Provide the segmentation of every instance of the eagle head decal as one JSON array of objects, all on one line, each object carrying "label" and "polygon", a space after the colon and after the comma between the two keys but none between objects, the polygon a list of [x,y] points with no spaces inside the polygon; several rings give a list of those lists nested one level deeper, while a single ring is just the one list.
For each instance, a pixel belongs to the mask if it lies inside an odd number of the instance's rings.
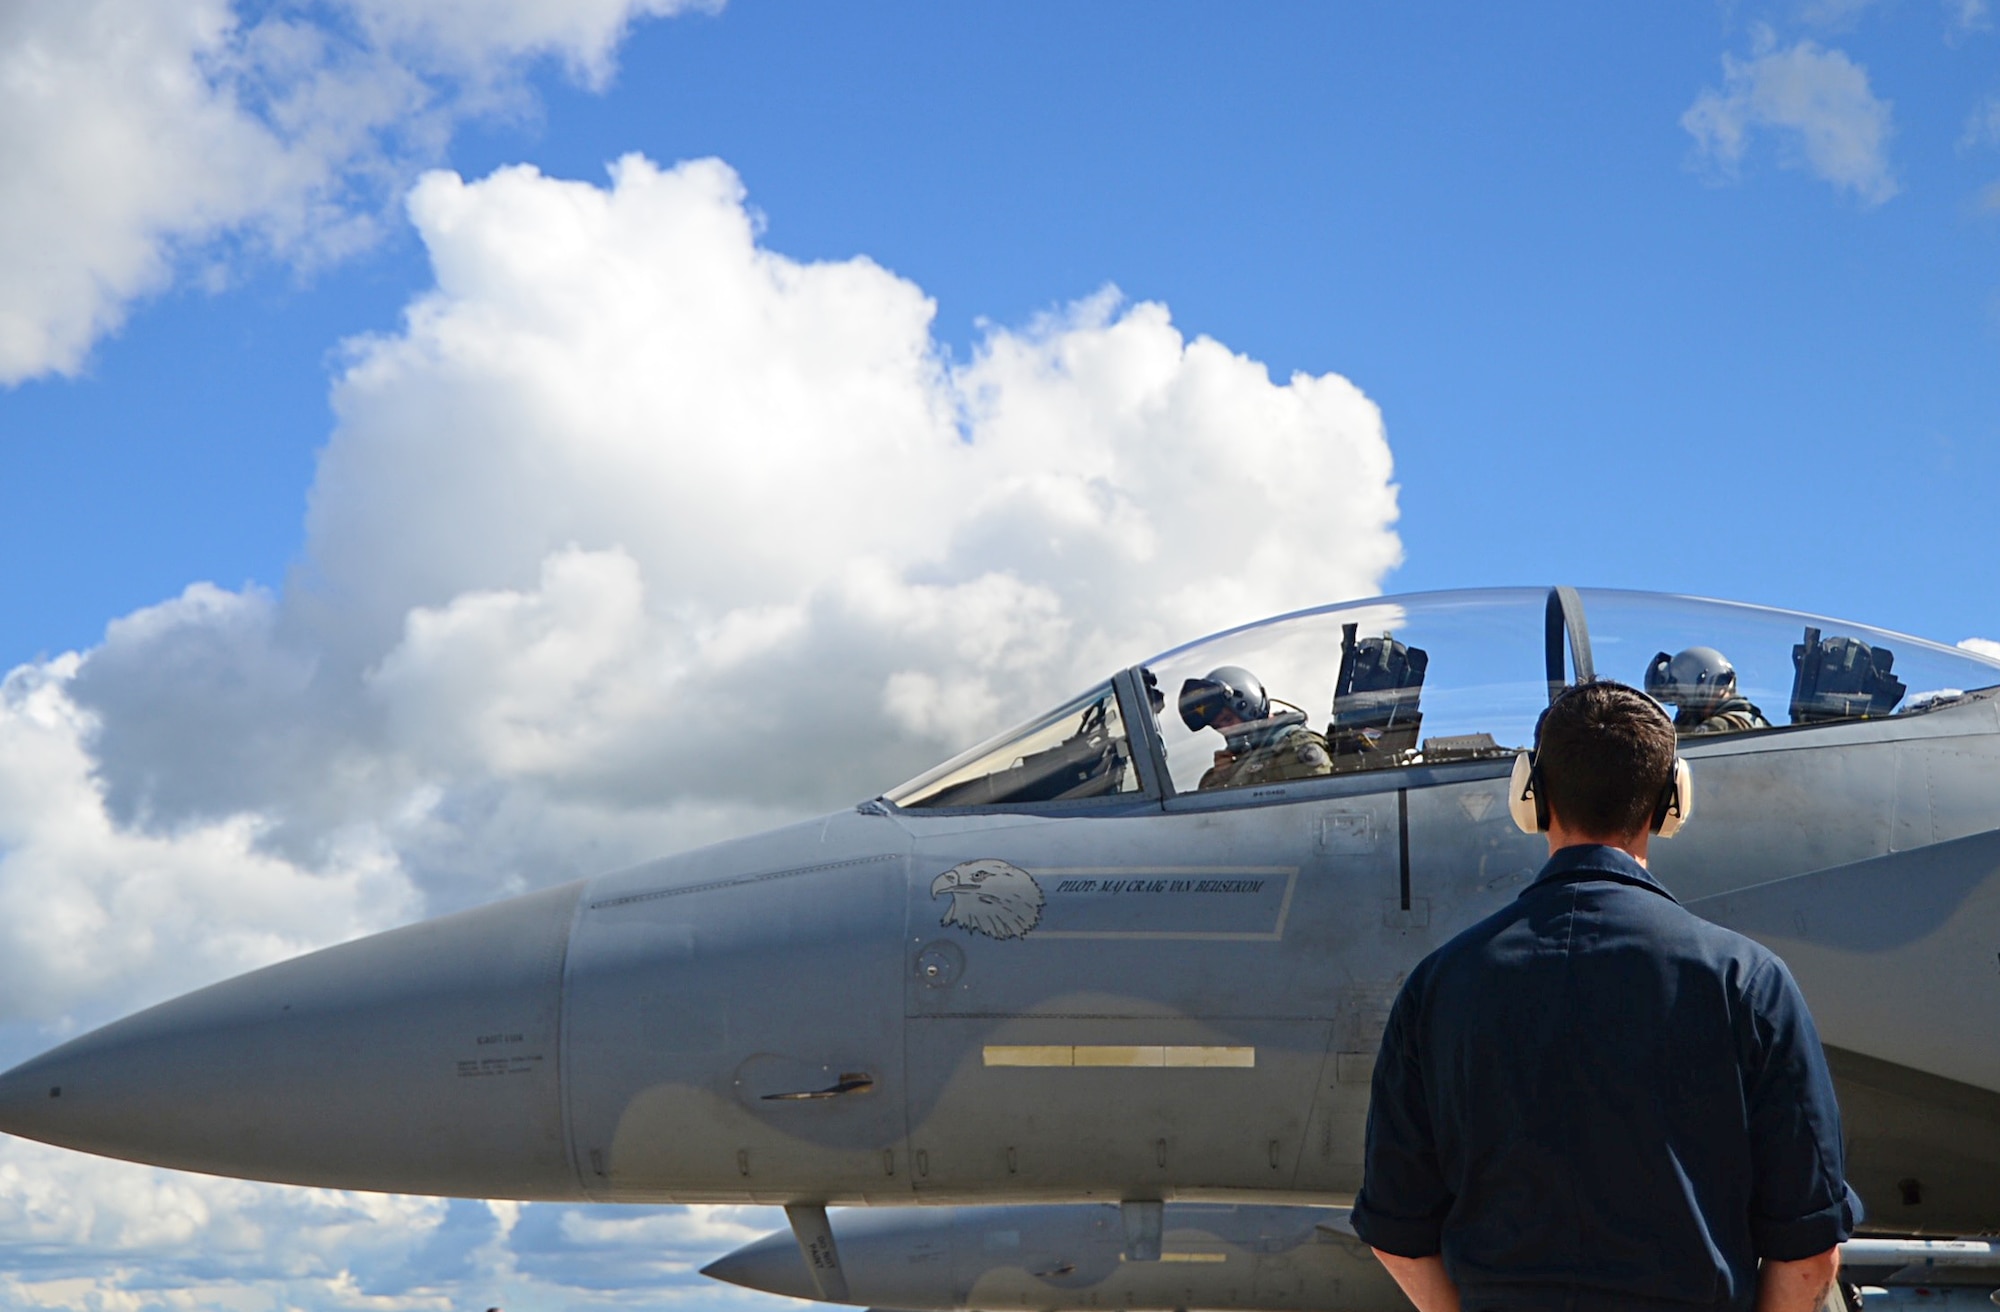
[{"label": "eagle head decal", "polygon": [[960,863],[937,877],[932,884],[932,896],[950,895],[940,924],[956,926],[1002,940],[1023,937],[1038,925],[1046,899],[1041,889],[1030,873],[1000,859],[980,859]]}]

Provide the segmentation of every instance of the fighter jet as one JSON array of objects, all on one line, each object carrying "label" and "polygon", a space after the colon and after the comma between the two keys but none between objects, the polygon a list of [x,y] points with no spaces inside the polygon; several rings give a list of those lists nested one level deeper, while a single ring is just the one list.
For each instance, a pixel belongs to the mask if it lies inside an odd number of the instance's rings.
[{"label": "fighter jet", "polygon": [[827,817],[351,942],[218,984],[94,1031],[0,1076],[0,1130],[90,1152],[195,1171],[315,1186],[515,1199],[784,1203],[829,1298],[844,1286],[827,1205],[1119,1202],[1137,1260],[1160,1250],[1164,1202],[1325,1206],[1356,1189],[1374,1051],[1397,985],[1421,956],[1521,891],[1545,858],[1543,840],[1515,827],[1510,773],[1549,698],[1567,682],[1601,675],[1644,684],[1676,710],[1693,776],[1692,819],[1652,862],[1663,882],[1696,911],[1767,942],[1791,963],[1819,1020],[1847,1119],[1851,1178],[1884,1234],[1953,1235],[2000,1228],[2000,662],[1933,642],[1795,612],[1661,595],[1550,588],[1387,596],[1304,611],[1225,632],[1156,656],[881,796]]}]

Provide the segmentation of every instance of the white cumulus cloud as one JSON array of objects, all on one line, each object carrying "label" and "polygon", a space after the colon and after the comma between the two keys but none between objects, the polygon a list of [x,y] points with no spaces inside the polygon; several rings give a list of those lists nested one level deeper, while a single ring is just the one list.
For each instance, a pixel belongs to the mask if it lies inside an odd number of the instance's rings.
[{"label": "white cumulus cloud", "polygon": [[2000,641],[1975,637],[1962,640],[1957,645],[1961,648],[1992,659],[2000,660]]},{"label": "white cumulus cloud", "polygon": [[[881,788],[906,768],[1168,640],[1315,598],[1369,590],[1397,557],[1388,454],[1374,407],[1342,378],[1301,376],[1276,386],[1261,365],[1175,329],[1164,308],[1097,296],[1018,333],[996,332],[961,366],[943,361],[929,332],[933,307],[917,288],[865,260],[801,266],[760,248],[735,174],[712,160],[665,171],[634,157],[618,164],[610,190],[509,170],[476,185],[436,174],[416,190],[411,210],[437,258],[440,285],[397,336],[363,344],[335,396],[343,420],[324,462],[309,521],[316,587],[340,605],[339,637],[390,733],[432,771],[479,767],[500,779],[619,790],[616,779],[644,779],[655,795],[833,804]],[[909,691],[922,676],[950,677],[962,691],[950,707],[914,712]]]},{"label": "white cumulus cloud", "polygon": [[1783,162],[1809,169],[1814,175],[1872,206],[1887,201],[1899,191],[1886,152],[1893,129],[1893,105],[1874,95],[1866,69],[1841,52],[1805,40],[1780,48],[1768,29],[1759,29],[1749,58],[1723,55],[1723,87],[1703,89],[1679,120],[1696,141],[1698,160],[1718,178],[1734,179],[1759,132],[1776,137]]},{"label": "white cumulus cloud", "polygon": [[507,103],[509,86],[534,58],[555,57],[592,86],[609,78],[615,45],[634,18],[712,4],[699,0],[332,0],[325,6],[240,7],[231,0],[11,0],[0,8],[0,327],[0,385],[82,368],[92,343],[121,324],[134,300],[163,289],[182,271],[229,258],[218,243],[309,264],[341,255],[374,239],[382,203],[421,165],[435,161],[457,118]]}]

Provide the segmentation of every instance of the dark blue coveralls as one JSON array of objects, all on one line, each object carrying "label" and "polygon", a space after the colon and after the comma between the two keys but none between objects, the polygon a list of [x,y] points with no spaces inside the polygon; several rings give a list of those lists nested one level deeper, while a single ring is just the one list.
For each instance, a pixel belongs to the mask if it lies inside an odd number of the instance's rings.
[{"label": "dark blue coveralls", "polygon": [[1412,1258],[1440,1254],[1467,1311],[1529,1309],[1581,1312],[1755,1307],[1758,1259],[1800,1260],[1849,1238],[1862,1210],[1846,1183],[1838,1108],[1816,1028],[1784,962],[1758,944],[1688,913],[1626,852],[1594,844],[1561,849],[1514,903],[1456,937],[1418,965],[1395,1000],[1374,1072],[1363,1185],[1351,1215],[1356,1234],[1376,1249]]}]

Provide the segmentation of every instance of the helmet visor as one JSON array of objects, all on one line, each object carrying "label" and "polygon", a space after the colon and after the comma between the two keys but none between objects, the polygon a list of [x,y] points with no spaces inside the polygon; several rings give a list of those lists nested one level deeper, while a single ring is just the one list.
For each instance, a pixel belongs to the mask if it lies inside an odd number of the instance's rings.
[{"label": "helmet visor", "polygon": [[1208,678],[1189,678],[1183,684],[1178,701],[1180,717],[1189,730],[1196,731],[1212,726],[1223,711],[1230,708],[1232,697],[1231,691],[1224,683]]}]

